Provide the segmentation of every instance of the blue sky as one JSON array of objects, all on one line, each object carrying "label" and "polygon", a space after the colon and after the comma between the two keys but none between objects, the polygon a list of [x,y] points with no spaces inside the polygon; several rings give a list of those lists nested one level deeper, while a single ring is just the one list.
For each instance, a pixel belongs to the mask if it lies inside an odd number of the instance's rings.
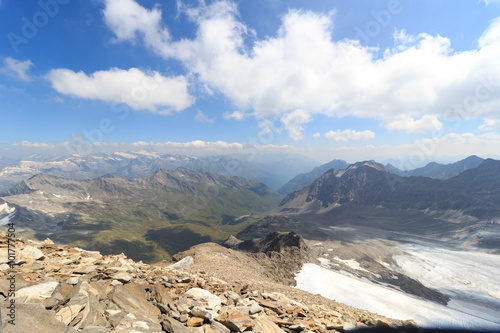
[{"label": "blue sky", "polygon": [[2,122],[0,137],[0,156],[31,151],[88,153],[97,151],[148,149],[189,153],[232,153],[254,145],[264,152],[286,152],[306,155],[323,162],[336,158],[349,160],[403,158],[407,160],[444,159],[476,154],[487,157],[498,154],[500,144],[500,1],[413,1],[383,0],[326,1],[244,0],[237,1],[65,0],[19,1],[2,0],[0,6],[0,112]]}]

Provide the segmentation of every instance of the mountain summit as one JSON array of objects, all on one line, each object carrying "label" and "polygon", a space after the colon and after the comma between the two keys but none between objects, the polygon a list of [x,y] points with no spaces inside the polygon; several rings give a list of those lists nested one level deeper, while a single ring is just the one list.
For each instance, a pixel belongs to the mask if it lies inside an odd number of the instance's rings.
[{"label": "mountain summit", "polygon": [[329,170],[310,185],[285,197],[280,204],[280,208],[304,212],[317,213],[329,211],[337,207],[348,205],[365,206],[381,206],[396,209],[436,210],[440,211],[455,210],[477,218],[486,218],[500,216],[500,161],[489,159],[484,161],[476,168],[469,169],[458,175],[446,180],[433,179],[425,177],[402,177],[391,173],[389,169],[380,164],[372,162],[363,162],[355,163],[345,170]]}]

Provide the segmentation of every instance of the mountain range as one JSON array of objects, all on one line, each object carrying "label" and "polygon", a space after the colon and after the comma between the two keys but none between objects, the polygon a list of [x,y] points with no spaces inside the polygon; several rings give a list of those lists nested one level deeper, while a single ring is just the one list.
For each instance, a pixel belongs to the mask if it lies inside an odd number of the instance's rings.
[{"label": "mountain range", "polygon": [[412,176],[421,176],[439,179],[448,179],[459,174],[464,171],[470,169],[477,167],[485,160],[477,156],[473,155],[461,160],[454,163],[447,164],[443,164],[435,162],[431,162],[423,167],[410,170],[401,170],[393,166],[389,162],[386,166],[390,171],[398,175],[407,177]]},{"label": "mountain range", "polygon": [[[39,173],[43,173],[75,180],[82,180],[91,179],[109,174],[131,178],[138,177],[145,177],[160,169],[174,170],[179,167],[195,170],[204,170],[228,176],[237,176],[255,179],[274,189],[278,188],[299,173],[307,171],[317,165],[317,161],[298,155],[270,154],[249,154],[194,156],[190,156],[175,154],[168,154],[142,150],[131,152],[98,153],[86,155],[52,156],[41,154],[34,154],[18,160],[0,159],[0,191],[5,190],[20,181]],[[288,168],[282,168],[285,164]]]},{"label": "mountain range", "polygon": [[[485,160],[474,155],[453,163],[447,164],[443,164],[435,162],[431,162],[423,167],[410,170],[401,170],[389,163],[385,166],[389,171],[402,177],[419,176],[440,179],[447,179],[457,175],[468,169],[475,168]],[[301,189],[310,184],[325,172],[331,169],[344,169],[348,168],[350,164],[343,160],[334,159],[334,160],[319,166],[308,172],[302,173],[296,176],[280,188],[277,191],[285,195],[286,195]]]},{"label": "mountain range", "polygon": [[429,178],[420,176],[402,177],[393,173],[383,165],[373,162],[359,162],[351,165],[346,170],[332,169],[323,174],[311,184],[300,190],[286,196],[280,204],[280,208],[286,208],[319,213],[325,212],[345,205],[382,207],[402,210],[409,209],[433,211],[446,211],[453,210],[480,219],[494,218],[500,216],[500,160],[486,159],[478,167],[466,170],[458,175],[445,180]]},{"label": "mountain range", "polygon": [[[190,156],[175,154],[169,154],[140,150],[134,151],[107,153],[99,153],[84,155],[54,156],[43,154],[33,154],[17,160],[9,158],[0,158],[0,191],[9,189],[13,185],[38,173],[43,173],[75,180],[83,180],[96,178],[108,174],[130,178],[139,177],[145,177],[160,169],[174,170],[179,167],[183,167],[193,170],[204,170],[228,176],[238,176],[255,179],[285,195],[301,189],[311,183],[329,169],[345,169],[350,165],[346,161],[335,159],[322,165],[311,159],[298,155],[272,154],[249,154]],[[450,164],[430,163],[424,167],[412,170],[401,170],[390,164],[385,165],[390,171],[401,176],[424,176],[432,178],[445,179],[452,177],[467,169],[476,167],[484,160],[476,156],[471,156],[463,160]]]},{"label": "mountain range", "polygon": [[[56,242],[108,254],[124,253],[134,259],[154,263],[198,244],[209,242],[223,243],[236,249],[252,252],[251,256],[285,282],[292,283],[295,277],[287,273],[289,267],[294,272],[305,261],[312,261],[330,270],[340,270],[383,286],[387,286],[444,305],[453,299],[470,302],[469,296],[431,285],[404,262],[416,260],[404,247],[430,249],[437,244],[458,251],[468,250],[500,253],[500,161],[488,159],[473,167],[479,159],[473,157],[441,168],[429,165],[441,175],[464,171],[445,180],[421,176],[399,176],[390,167],[371,161],[357,162],[343,169],[329,168],[335,164],[344,168],[345,162],[335,161],[324,166],[327,170],[308,185],[285,196],[252,179],[240,177],[229,177],[211,172],[180,167],[174,170],[160,169],[144,177],[125,177],[109,174],[86,180],[75,180],[40,173],[19,182],[0,195],[0,222],[10,221],[16,224],[17,235],[40,240],[50,237]],[[280,250],[282,243],[294,244],[298,251],[290,252]],[[481,293],[482,305],[496,304],[487,294]],[[308,175],[302,175],[295,180],[307,179]],[[305,243],[296,242],[300,234]],[[302,252],[305,244],[310,250]],[[314,169],[318,174],[324,170]]]},{"label": "mountain range", "polygon": [[196,171],[178,167],[176,170],[159,170],[149,176],[140,178],[129,178],[107,175],[90,180],[79,181],[43,174],[39,174],[22,181],[4,193],[1,198],[16,209],[16,214],[12,221],[37,238],[50,237],[59,242],[87,248],[97,249],[105,253],[125,252],[132,257],[148,261],[158,260],[186,249],[195,244],[208,241],[221,241],[240,229],[238,217],[255,212],[262,212],[274,208],[283,197],[258,181],[240,177],[228,177],[200,170]]},{"label": "mountain range", "polygon": [[[457,300],[468,304],[472,307],[482,307],[488,313],[498,311],[499,301],[488,293],[473,289],[476,278],[455,278],[463,275],[462,268],[457,268],[455,262],[467,258],[474,258],[468,265],[488,256],[493,257],[500,252],[500,161],[486,158],[478,167],[468,169],[448,179],[438,179],[420,176],[401,177],[383,165],[372,161],[357,162],[344,169],[330,169],[307,186],[286,196],[277,208],[262,214],[256,214],[246,218],[248,226],[237,234],[236,238],[244,241],[263,237],[274,232],[292,231],[302,235],[306,240],[318,265],[333,271],[347,272],[354,276],[384,286],[390,286],[404,292],[442,304]],[[477,265],[473,272],[484,274],[482,265]],[[233,246],[239,248],[249,243],[240,243],[233,240]],[[436,279],[449,279],[448,283],[435,283]]]},{"label": "mountain range", "polygon": [[[297,231],[309,237],[323,237],[323,232],[315,226],[317,222],[329,225],[342,223],[369,225],[384,228],[396,228],[399,224],[417,231],[426,229],[433,230],[456,229],[460,224],[449,226],[448,222],[496,221],[500,215],[500,162],[492,159],[485,160],[472,156],[464,160],[448,165],[430,164],[417,172],[442,176],[464,171],[448,179],[438,179],[421,176],[401,176],[396,174],[393,168],[372,161],[360,162],[348,166],[345,161],[335,160],[296,177],[285,186],[289,190],[306,182],[310,184],[284,197],[256,180],[240,177],[229,177],[202,170],[193,170],[182,167],[172,170],[160,169],[144,177],[123,177],[110,174],[87,180],[73,180],[47,174],[38,174],[19,182],[0,194],[0,199],[16,209],[16,213],[2,214],[3,220],[8,215],[26,229],[24,234],[39,238],[49,235],[56,241],[86,248],[97,248],[105,253],[124,252],[136,259],[151,261],[170,255],[203,241],[221,242],[231,234],[244,235],[243,239],[262,237],[273,231]],[[145,173],[148,168],[132,168],[131,164],[144,166],[148,160],[137,157],[124,160],[118,154],[114,157],[102,156],[102,165],[127,164],[128,175],[134,173]],[[482,238],[475,241],[490,248],[495,240],[487,227],[467,224],[470,229],[482,229]],[[195,158],[169,156],[172,163],[195,162]],[[151,167],[166,159],[150,158]],[[70,173],[70,169],[58,168],[53,172]],[[306,223],[290,223],[297,216]],[[200,164],[214,162],[201,159]]]}]

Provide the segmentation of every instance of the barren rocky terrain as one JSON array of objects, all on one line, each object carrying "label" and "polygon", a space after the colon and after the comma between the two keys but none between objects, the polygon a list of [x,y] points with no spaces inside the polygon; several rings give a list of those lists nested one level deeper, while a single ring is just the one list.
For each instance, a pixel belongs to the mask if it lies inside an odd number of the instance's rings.
[{"label": "barren rocky terrain", "polygon": [[[145,333],[160,332],[301,332],[336,332],[371,326],[414,326],[413,321],[392,320],[375,314],[349,307],[325,298],[295,289],[280,282],[280,278],[257,260],[255,256],[225,248],[213,243],[201,244],[179,255],[177,263],[162,262],[152,265],[132,261],[122,254],[103,256],[97,252],[65,247],[55,244],[49,239],[42,242],[35,242],[23,239],[10,240],[16,251],[15,262],[8,262],[6,236],[3,232],[0,236],[0,296],[3,300],[1,309],[4,332],[81,332],[90,333],[113,332]],[[9,323],[7,307],[15,299],[15,326]],[[16,297],[8,296],[13,283]]]}]

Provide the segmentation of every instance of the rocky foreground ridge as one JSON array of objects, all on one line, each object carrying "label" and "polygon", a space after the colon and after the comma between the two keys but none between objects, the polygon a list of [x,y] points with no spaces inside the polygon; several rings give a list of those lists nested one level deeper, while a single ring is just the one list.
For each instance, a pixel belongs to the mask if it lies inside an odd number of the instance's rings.
[{"label": "rocky foreground ridge", "polygon": [[[394,320],[343,305],[316,295],[312,295],[277,282],[275,273],[269,271],[257,261],[255,256],[225,248],[213,243],[201,244],[178,256],[179,261],[174,264],[163,262],[152,265],[132,261],[122,254],[102,256],[99,252],[64,247],[49,240],[38,242],[22,239],[7,239],[5,232],[0,234],[0,293],[2,326],[7,325],[0,332],[78,332],[93,333],[116,332],[142,333],[165,332],[177,333],[240,332],[341,332],[369,326],[414,326],[414,322]],[[15,250],[15,266],[11,268],[8,260],[7,241]],[[16,304],[14,313],[7,307],[11,304]],[[9,324],[14,319],[15,325]]]}]

